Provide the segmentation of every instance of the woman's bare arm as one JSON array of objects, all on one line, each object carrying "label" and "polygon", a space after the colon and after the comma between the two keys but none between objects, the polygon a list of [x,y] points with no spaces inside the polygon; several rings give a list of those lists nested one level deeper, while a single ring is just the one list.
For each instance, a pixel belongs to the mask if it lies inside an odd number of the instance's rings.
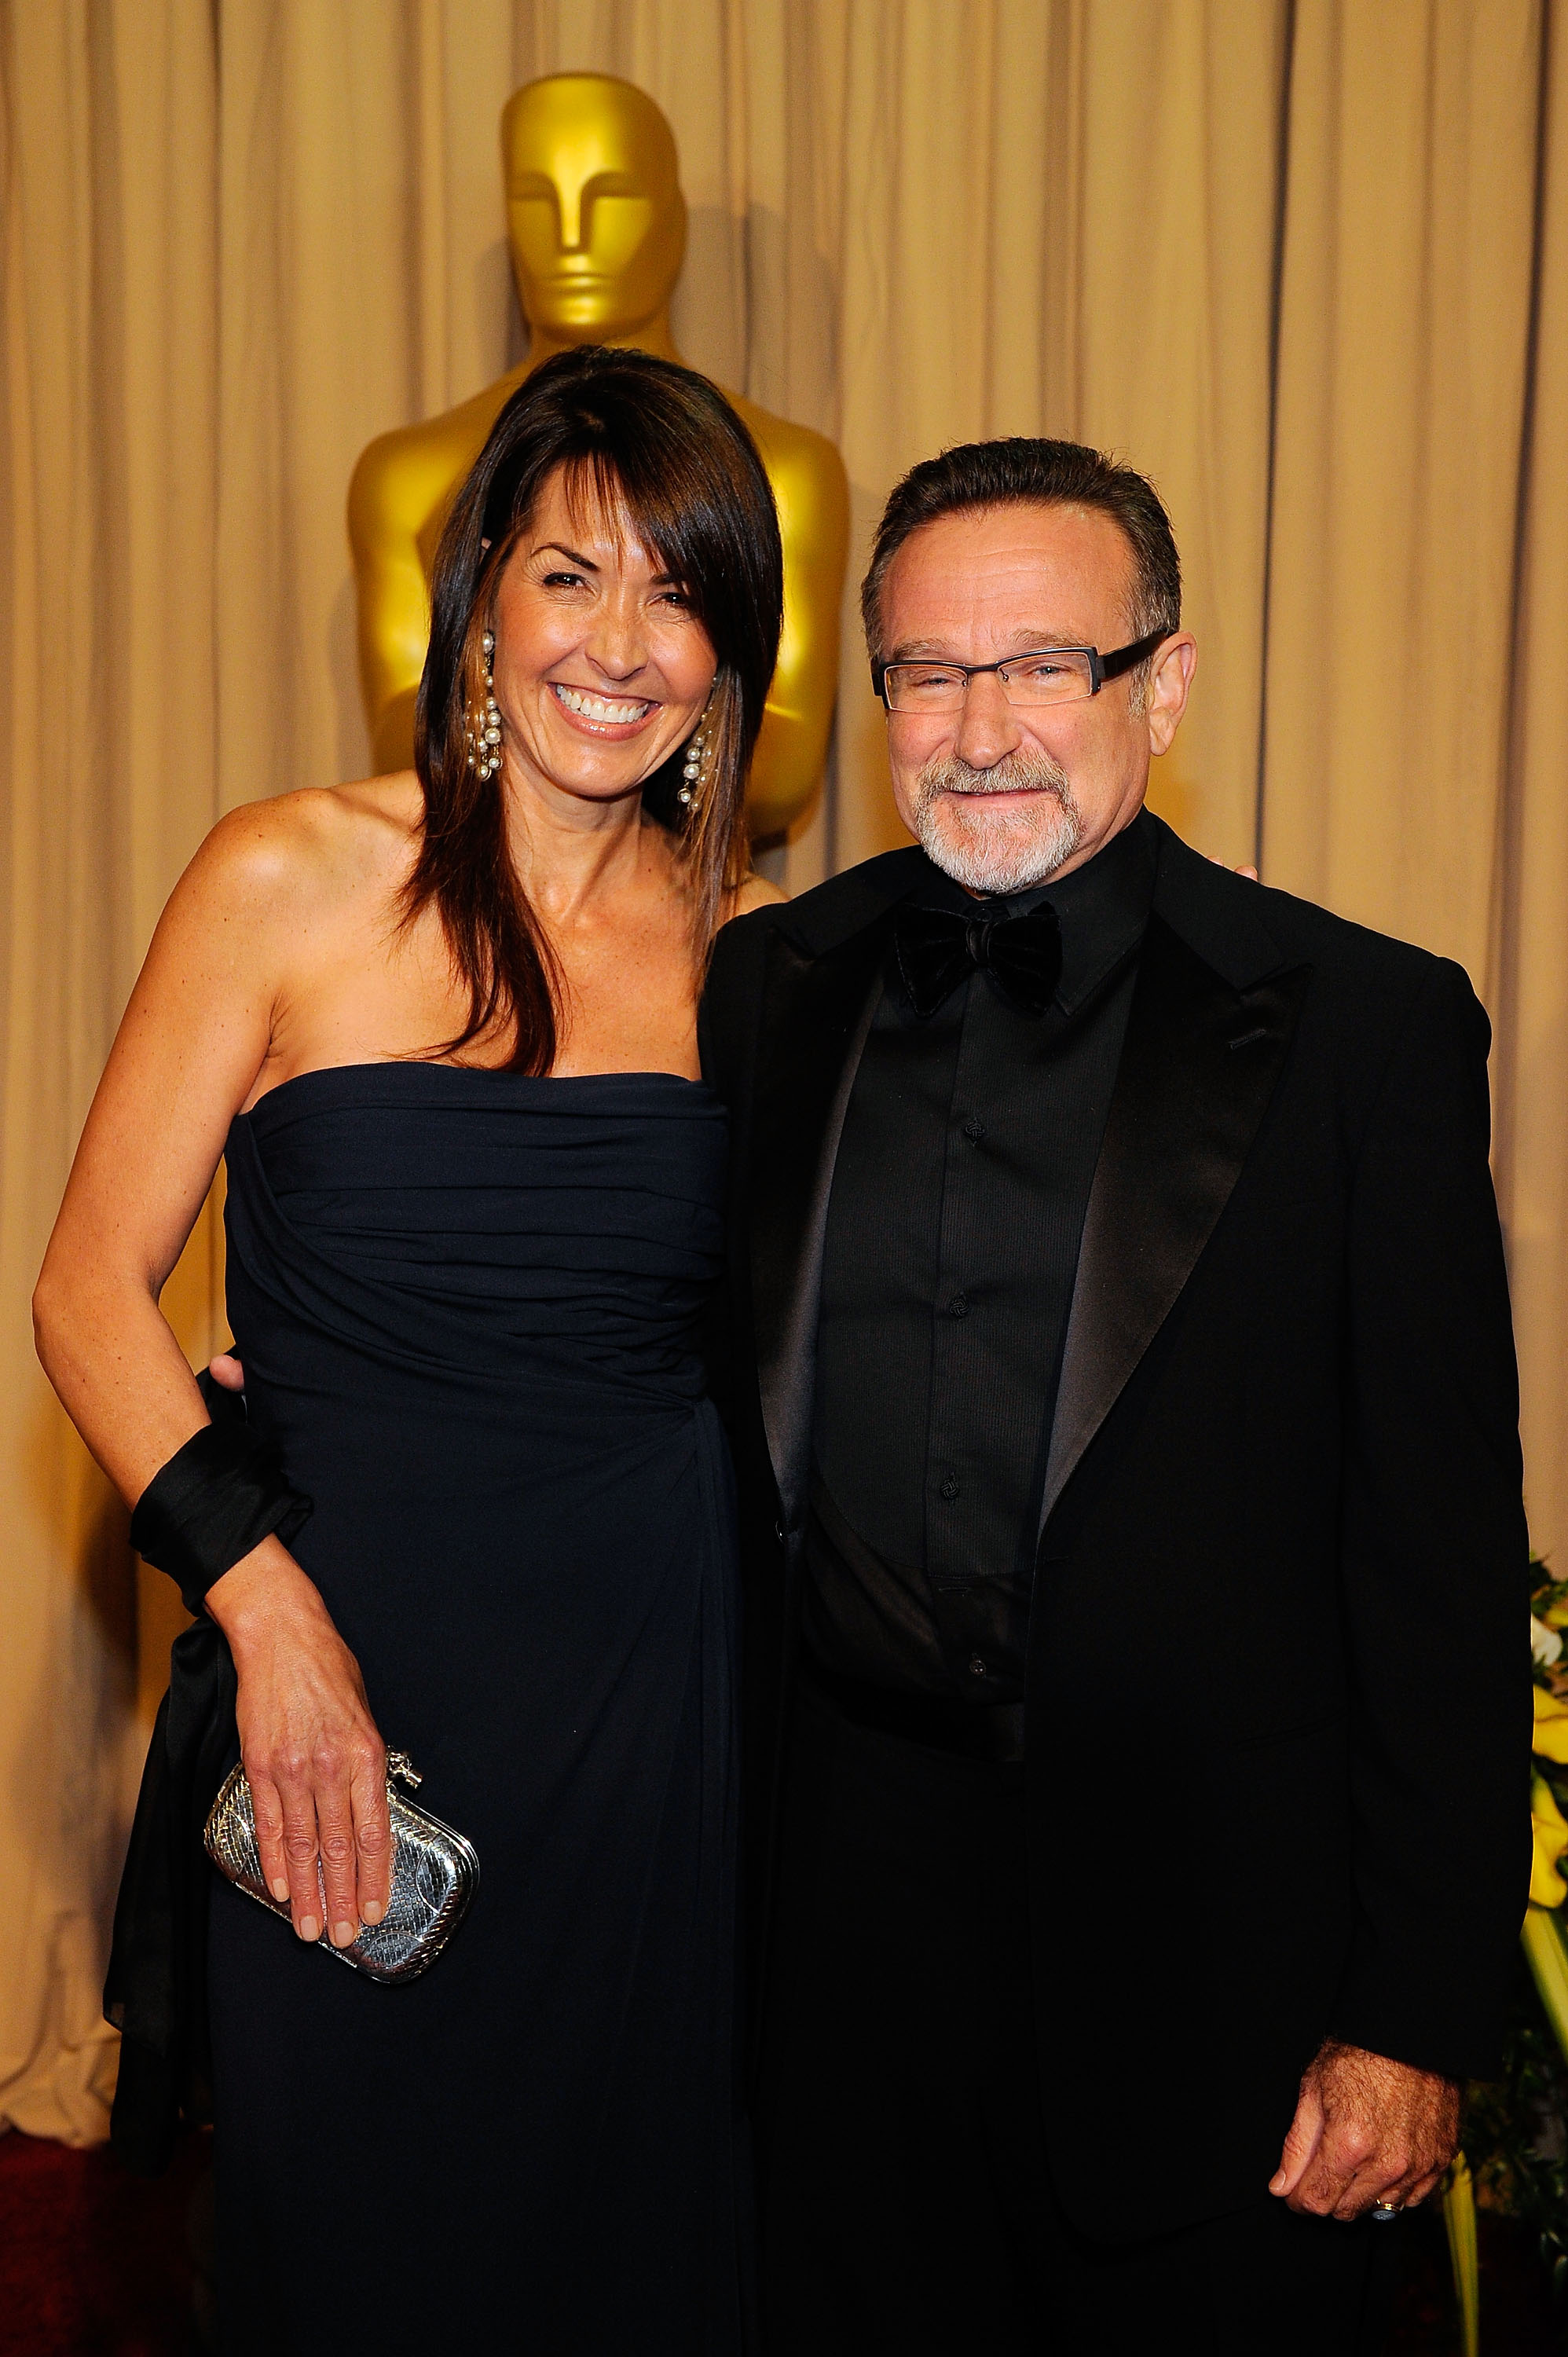
[{"label": "woman's bare arm", "polygon": [[[91,1106],[33,1300],[41,1363],[89,1448],[129,1504],[208,1417],[194,1377],[157,1302],[205,1200],[233,1115],[243,1104],[268,1054],[279,1000],[319,901],[308,823],[287,805],[261,804],[234,814],[215,830],[177,888],[160,922]],[[229,1639],[237,1666],[242,1749],[253,1793],[263,1868],[276,1896],[289,1895],[301,1936],[319,1936],[318,1853],[327,1882],[328,1921],[339,1943],[384,1911],[389,1849],[382,1749],[355,1665],[309,1578],[276,1538],[266,1540],[213,1585],[206,1607]]]},{"label": "woman's bare arm", "polygon": [[277,979],[273,943],[282,860],[267,857],[266,825],[240,832],[244,812],[214,832],[179,883],[161,920],[92,1103],[33,1299],[39,1355],[56,1390],[98,1461],[128,1502],[134,1502],[161,1465],[208,1420],[194,1378],[156,1303],[207,1196],[230,1125],[267,1055]]}]

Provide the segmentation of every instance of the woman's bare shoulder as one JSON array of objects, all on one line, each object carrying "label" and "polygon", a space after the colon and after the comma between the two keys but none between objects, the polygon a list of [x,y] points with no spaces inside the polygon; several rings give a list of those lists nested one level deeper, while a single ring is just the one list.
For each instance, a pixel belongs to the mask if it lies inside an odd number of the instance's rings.
[{"label": "woman's bare shoulder", "polygon": [[746,914],[758,908],[785,901],[789,897],[779,887],[753,871],[743,881],[737,890],[730,914],[736,916]]},{"label": "woman's bare shoulder", "polygon": [[297,916],[371,890],[391,888],[407,873],[424,806],[416,778],[407,772],[329,788],[306,789],[242,805],[218,822],[198,852],[175,896],[193,912],[242,911],[252,920]]}]

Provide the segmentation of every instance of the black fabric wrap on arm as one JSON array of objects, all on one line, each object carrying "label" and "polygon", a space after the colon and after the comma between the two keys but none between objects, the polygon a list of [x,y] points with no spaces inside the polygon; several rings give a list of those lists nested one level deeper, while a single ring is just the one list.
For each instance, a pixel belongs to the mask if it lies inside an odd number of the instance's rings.
[{"label": "black fabric wrap on arm", "polygon": [[[276,1446],[252,1432],[242,1416],[225,1415],[193,1435],[156,1474],[136,1504],[130,1524],[131,1543],[142,1558],[175,1579],[188,1611],[200,1613],[208,1588],[264,1538],[274,1534],[286,1544],[300,1530],[312,1510],[312,1501],[288,1485]],[[204,1385],[209,1405],[218,1386]]]}]

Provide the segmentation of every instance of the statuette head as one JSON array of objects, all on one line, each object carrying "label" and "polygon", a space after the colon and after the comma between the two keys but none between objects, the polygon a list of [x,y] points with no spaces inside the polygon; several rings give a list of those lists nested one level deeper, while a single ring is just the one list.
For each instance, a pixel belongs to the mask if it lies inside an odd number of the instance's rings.
[{"label": "statuette head", "polygon": [[636,86],[608,74],[572,73],[548,76],[519,88],[502,112],[501,140],[511,253],[521,308],[531,326],[564,340],[586,342],[628,336],[666,307],[684,258],[686,219],[672,131],[656,104]]}]

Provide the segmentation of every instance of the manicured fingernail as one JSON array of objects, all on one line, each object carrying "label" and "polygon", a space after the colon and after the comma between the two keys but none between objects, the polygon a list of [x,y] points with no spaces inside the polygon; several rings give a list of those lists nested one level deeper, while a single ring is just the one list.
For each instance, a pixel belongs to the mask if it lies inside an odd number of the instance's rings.
[{"label": "manicured fingernail", "polygon": [[1283,2170],[1278,2172],[1270,2181],[1268,2190],[1273,2194],[1277,2194],[1282,2190],[1284,2183],[1284,2176]]},{"label": "manicured fingernail", "polygon": [[332,1936],[333,1944],[340,1948],[350,1944],[355,1935],[354,1926],[349,1921],[340,1921],[333,1926]]},{"label": "manicured fingernail", "polygon": [[314,1943],[319,1940],[321,1927],[317,1918],[307,1913],[301,1920],[299,1929],[300,1937],[306,1943]]},{"label": "manicured fingernail", "polygon": [[384,1908],[381,1902],[372,1900],[365,1903],[362,1910],[364,1921],[371,1925],[379,1924],[384,1914]]},{"label": "manicured fingernail", "polygon": [[280,1877],[273,1880],[270,1886],[274,1899],[283,1903],[287,1900],[289,1894],[287,1880]]}]

